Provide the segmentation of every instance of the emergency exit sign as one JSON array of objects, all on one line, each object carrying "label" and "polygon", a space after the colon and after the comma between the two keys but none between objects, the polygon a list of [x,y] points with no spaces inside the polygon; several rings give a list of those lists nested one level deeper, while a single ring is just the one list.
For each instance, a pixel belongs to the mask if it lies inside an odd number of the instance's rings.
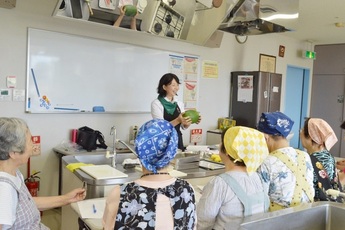
[{"label": "emergency exit sign", "polygon": [[305,50],[303,50],[302,55],[303,58],[310,59],[314,59],[315,61],[316,57],[316,52]]}]

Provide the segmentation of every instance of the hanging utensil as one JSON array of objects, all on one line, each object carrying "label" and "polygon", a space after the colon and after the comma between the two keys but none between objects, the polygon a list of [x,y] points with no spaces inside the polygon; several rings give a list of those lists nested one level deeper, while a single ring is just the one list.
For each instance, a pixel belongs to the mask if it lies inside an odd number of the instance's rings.
[{"label": "hanging utensil", "polygon": [[93,0],[83,0],[87,3],[88,7],[91,17],[93,15],[93,11],[90,5],[90,2]]}]

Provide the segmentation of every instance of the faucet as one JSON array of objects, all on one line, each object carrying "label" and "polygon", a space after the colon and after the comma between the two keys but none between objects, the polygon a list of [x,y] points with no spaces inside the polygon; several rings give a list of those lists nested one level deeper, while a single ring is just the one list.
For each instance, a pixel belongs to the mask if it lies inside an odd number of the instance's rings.
[{"label": "faucet", "polygon": [[110,135],[114,136],[113,137],[113,148],[112,155],[110,155],[109,151],[106,151],[106,158],[112,158],[112,167],[115,168],[116,168],[116,145],[117,141],[116,136],[117,138],[116,131],[116,127],[114,126],[112,126],[110,131]]},{"label": "faucet", "polygon": [[138,157],[137,152],[136,154],[135,150],[132,149],[127,143],[123,141],[118,139],[117,142],[118,142],[125,146],[137,157]]},{"label": "faucet", "polygon": [[110,131],[110,135],[114,136],[113,137],[113,150],[111,155],[109,150],[106,151],[106,158],[112,158],[112,160],[111,164],[113,168],[116,168],[116,154],[117,156],[116,148],[116,144],[119,143],[120,143],[125,146],[137,157],[138,157],[137,153],[125,142],[121,140],[117,139],[116,127],[114,126],[112,126]]}]

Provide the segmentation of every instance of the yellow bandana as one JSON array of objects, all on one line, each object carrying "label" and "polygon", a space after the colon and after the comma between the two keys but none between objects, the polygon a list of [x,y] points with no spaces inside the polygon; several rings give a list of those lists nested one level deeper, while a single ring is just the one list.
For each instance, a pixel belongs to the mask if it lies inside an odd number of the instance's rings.
[{"label": "yellow bandana", "polygon": [[269,151],[263,133],[255,129],[250,128],[241,126],[235,126],[227,130],[224,136],[224,146],[227,153],[236,161],[242,161],[246,164],[247,172],[250,174],[256,171],[257,169],[268,155],[269,155]]}]

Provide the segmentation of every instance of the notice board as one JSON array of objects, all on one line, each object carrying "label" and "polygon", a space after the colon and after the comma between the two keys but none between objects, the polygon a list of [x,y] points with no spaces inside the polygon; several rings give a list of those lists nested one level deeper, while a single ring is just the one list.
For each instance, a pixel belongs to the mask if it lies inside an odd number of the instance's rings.
[{"label": "notice board", "polygon": [[[173,54],[167,51],[97,39],[50,31],[29,28],[28,34],[27,80],[26,103],[26,113],[91,112],[95,106],[104,106],[105,112],[124,113],[143,113],[150,112],[151,102],[158,96],[157,91],[158,82],[162,75],[169,72],[170,56],[182,54]],[[180,94],[179,99],[184,97]]]}]

